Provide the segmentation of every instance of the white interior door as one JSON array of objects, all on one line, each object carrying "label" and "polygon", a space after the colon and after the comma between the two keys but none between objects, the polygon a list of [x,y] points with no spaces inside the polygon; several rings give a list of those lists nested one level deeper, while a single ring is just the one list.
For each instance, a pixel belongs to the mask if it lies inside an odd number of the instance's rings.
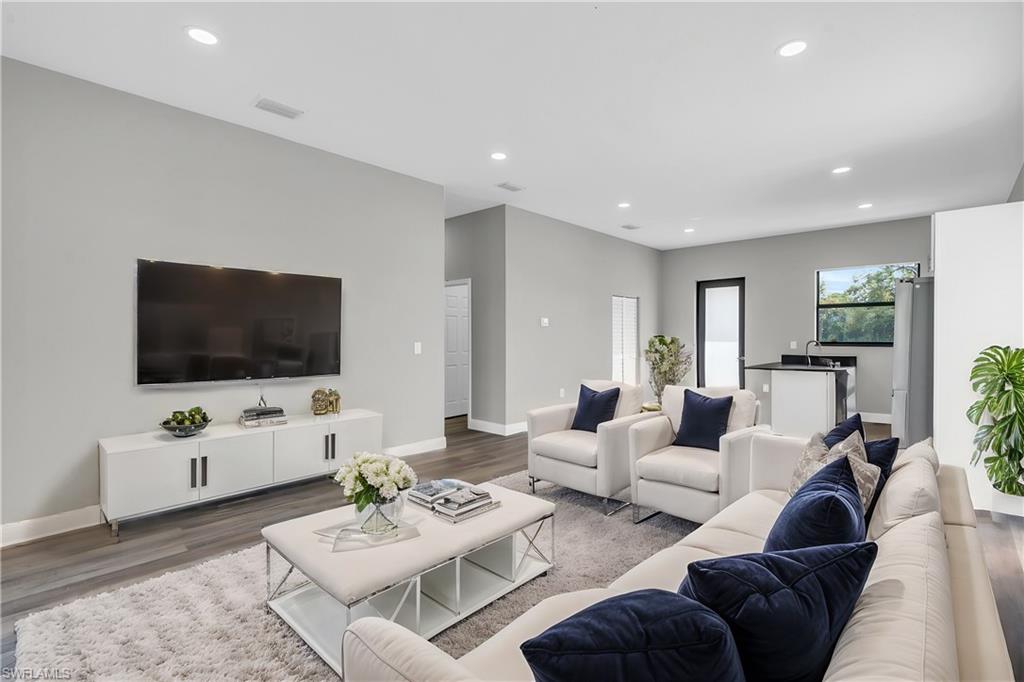
[{"label": "white interior door", "polygon": [[471,340],[470,329],[471,319],[469,283],[458,283],[445,285],[445,418],[469,414],[471,370],[470,366],[471,350]]}]

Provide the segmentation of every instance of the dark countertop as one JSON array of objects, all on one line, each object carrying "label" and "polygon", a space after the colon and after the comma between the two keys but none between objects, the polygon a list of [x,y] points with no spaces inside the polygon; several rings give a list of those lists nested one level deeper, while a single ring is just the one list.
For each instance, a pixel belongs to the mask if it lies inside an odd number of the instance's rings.
[{"label": "dark countertop", "polygon": [[750,365],[745,367],[746,370],[765,370],[788,371],[810,371],[823,372],[846,373],[846,368],[842,367],[833,368],[824,366],[784,363],[780,362],[767,363],[756,365]]}]

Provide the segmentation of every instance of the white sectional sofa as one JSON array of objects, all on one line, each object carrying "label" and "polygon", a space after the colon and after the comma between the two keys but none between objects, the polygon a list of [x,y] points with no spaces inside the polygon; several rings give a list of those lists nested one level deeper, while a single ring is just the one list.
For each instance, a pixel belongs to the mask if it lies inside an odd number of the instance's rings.
[{"label": "white sectional sofa", "polygon": [[[878,679],[903,680],[1013,680],[1013,673],[977,531],[965,474],[961,468],[942,466],[936,475],[931,465],[916,468],[914,473],[935,478],[927,483],[937,510],[919,513],[888,527],[876,541],[879,550],[865,589],[835,648],[825,680]],[[754,434],[751,447],[750,484],[753,491],[729,505],[680,542],[651,556],[605,588],[583,590],[551,597],[536,605],[458,661],[404,628],[381,618],[358,619],[346,631],[343,642],[345,678],[348,682],[390,681],[435,682],[454,680],[533,680],[532,672],[520,652],[519,644],[572,614],[615,594],[646,588],[677,589],[691,561],[762,550],[766,536],[789,497],[787,492],[793,468],[802,451],[804,440],[768,434]],[[882,491],[891,510],[911,514],[929,494],[900,492],[905,489],[895,485]]]}]

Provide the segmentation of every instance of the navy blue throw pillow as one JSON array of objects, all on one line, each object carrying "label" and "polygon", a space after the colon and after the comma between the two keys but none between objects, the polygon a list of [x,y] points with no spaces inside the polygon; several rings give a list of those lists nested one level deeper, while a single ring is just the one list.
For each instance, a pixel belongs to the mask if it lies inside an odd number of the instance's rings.
[{"label": "navy blue throw pillow", "polygon": [[734,637],[747,679],[762,681],[821,681],[829,663],[834,646],[847,622],[862,591],[878,550],[874,542],[824,546],[776,553],[750,554],[695,561],[688,566],[688,576],[679,587],[680,593],[711,608],[727,622]]},{"label": "navy blue throw pillow", "polygon": [[650,680],[743,682],[744,676],[735,642],[728,626],[713,610],[693,600],[665,590],[647,589],[615,596],[597,603],[552,626],[539,635],[523,643],[520,648],[538,682],[577,682],[581,680],[621,681]]},{"label": "navy blue throw pillow", "polygon": [[864,517],[869,521],[881,492],[892,470],[893,464],[898,452],[899,438],[890,438],[882,440],[865,442],[865,449],[869,463],[879,466],[881,470],[878,483],[873,497]]},{"label": "navy blue throw pillow", "polygon": [[823,467],[806,482],[787,503],[776,520],[765,541],[764,552],[771,552],[842,543],[861,542],[866,538],[866,528],[864,510],[855,480],[847,458],[843,457]]},{"label": "navy blue throw pillow", "polygon": [[860,413],[856,413],[839,424],[834,427],[823,439],[826,446],[830,448],[843,441],[855,431],[859,432],[863,440],[865,440],[865,433],[862,420]]},{"label": "navy blue throw pillow", "polygon": [[585,385],[581,385],[577,408],[571,429],[596,432],[598,425],[613,418],[619,397],[620,391],[619,387],[614,387],[602,392],[598,392]]},{"label": "navy blue throw pillow", "polygon": [[684,404],[681,417],[681,424],[673,445],[694,447],[719,451],[719,438],[726,433],[733,397],[712,398],[687,389],[684,392]]}]

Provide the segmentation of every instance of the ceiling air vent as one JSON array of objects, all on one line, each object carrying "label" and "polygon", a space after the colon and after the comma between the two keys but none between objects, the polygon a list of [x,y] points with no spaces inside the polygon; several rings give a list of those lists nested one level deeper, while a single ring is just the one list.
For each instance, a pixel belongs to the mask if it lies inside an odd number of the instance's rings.
[{"label": "ceiling air vent", "polygon": [[641,226],[632,224],[623,224],[625,225],[621,225],[621,229],[628,230],[632,231],[641,229]]},{"label": "ceiling air vent", "polygon": [[518,192],[523,190],[524,188],[516,185],[510,182],[503,182],[496,185],[498,187],[511,192]]},{"label": "ceiling air vent", "polygon": [[254,106],[258,109],[290,119],[295,119],[302,115],[303,111],[270,99],[261,97],[255,102]]}]

